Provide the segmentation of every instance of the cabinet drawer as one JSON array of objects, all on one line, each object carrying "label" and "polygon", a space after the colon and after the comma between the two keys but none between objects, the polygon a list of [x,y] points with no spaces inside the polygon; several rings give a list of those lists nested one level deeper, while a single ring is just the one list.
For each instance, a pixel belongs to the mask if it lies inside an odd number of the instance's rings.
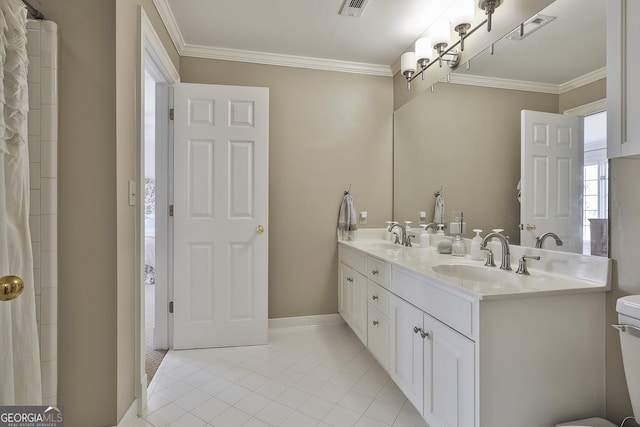
[{"label": "cabinet drawer", "polygon": [[339,258],[340,262],[344,263],[353,268],[353,269],[366,276],[367,266],[367,256],[359,251],[348,248],[343,245],[339,245]]},{"label": "cabinet drawer", "polygon": [[390,292],[368,279],[368,302],[371,306],[376,308],[378,310],[384,315],[388,317],[389,315],[389,306]]},{"label": "cabinet drawer", "polygon": [[367,265],[367,277],[371,280],[377,283],[383,287],[389,289],[390,271],[390,265],[387,263],[378,259],[368,256],[367,257],[366,261]]},{"label": "cabinet drawer", "polygon": [[463,334],[473,339],[477,331],[473,324],[474,312],[477,308],[477,301],[474,307],[474,301],[471,297],[467,298],[461,295],[453,294],[427,282],[421,277],[403,269],[394,267],[392,274],[391,291],[437,319]]}]

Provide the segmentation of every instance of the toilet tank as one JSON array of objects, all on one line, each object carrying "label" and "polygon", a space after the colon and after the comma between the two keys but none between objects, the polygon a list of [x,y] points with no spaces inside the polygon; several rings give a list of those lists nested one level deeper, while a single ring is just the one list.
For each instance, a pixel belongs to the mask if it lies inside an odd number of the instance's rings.
[{"label": "toilet tank", "polygon": [[616,305],[619,325],[615,325],[620,331],[620,337],[625,374],[635,419],[640,419],[640,294],[619,298]]}]

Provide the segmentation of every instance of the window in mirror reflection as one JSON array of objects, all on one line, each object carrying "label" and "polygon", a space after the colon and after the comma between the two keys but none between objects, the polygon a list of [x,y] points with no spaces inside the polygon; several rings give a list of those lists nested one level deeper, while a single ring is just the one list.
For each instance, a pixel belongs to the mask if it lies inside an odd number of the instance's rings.
[{"label": "window in mirror reflection", "polygon": [[583,254],[607,256],[608,235],[607,231],[608,205],[608,162],[606,152],[606,111],[584,117],[583,123],[584,129],[584,175],[583,198]]}]

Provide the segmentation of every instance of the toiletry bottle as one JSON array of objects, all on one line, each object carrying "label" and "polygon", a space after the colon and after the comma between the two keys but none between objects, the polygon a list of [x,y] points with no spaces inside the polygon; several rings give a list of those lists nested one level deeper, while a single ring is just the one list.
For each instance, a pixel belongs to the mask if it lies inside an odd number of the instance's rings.
[{"label": "toiletry bottle", "polygon": [[466,249],[464,239],[462,239],[460,235],[457,235],[452,245],[452,255],[455,256],[465,256],[466,252]]},{"label": "toiletry bottle", "polygon": [[482,240],[480,233],[484,230],[478,229],[472,229],[477,235],[472,239],[471,243],[470,254],[471,259],[476,260],[483,260],[484,258],[481,248],[480,248]]},{"label": "toiletry bottle", "polygon": [[422,248],[429,248],[430,246],[430,235],[427,230],[426,226],[428,226],[425,224],[420,224],[423,229],[420,234],[419,237],[419,246]]}]

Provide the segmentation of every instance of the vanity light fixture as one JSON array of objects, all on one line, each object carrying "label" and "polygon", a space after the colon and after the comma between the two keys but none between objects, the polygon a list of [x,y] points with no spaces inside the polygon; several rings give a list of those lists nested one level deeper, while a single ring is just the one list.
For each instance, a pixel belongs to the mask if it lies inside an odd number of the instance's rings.
[{"label": "vanity light fixture", "polygon": [[503,0],[479,0],[478,7],[483,10],[484,10],[487,16],[487,31],[490,32],[491,30],[492,16],[496,9],[501,5]]},{"label": "vanity light fixture", "polygon": [[410,90],[410,84],[411,80],[416,71],[416,56],[414,52],[406,52],[401,55],[401,71],[407,80],[407,89]]},{"label": "vanity light fixture", "polygon": [[[447,12],[451,19],[445,18],[433,23],[429,29],[427,37],[422,37],[415,42],[415,52],[406,52],[401,55],[401,73],[406,78],[408,91],[411,87],[409,83],[419,75],[424,79],[425,70],[435,63],[432,59],[432,49],[436,51],[438,56],[438,62],[441,68],[444,61],[451,68],[457,67],[461,59],[461,53],[464,49],[464,40],[487,23],[487,31],[491,31],[491,17],[497,7],[501,5],[504,0],[479,0],[478,7],[486,12],[487,19],[472,28],[472,23],[475,16],[474,0],[456,0],[455,5]],[[459,35],[460,39],[451,46],[451,29]],[[456,48],[460,45],[460,51]]]}]

